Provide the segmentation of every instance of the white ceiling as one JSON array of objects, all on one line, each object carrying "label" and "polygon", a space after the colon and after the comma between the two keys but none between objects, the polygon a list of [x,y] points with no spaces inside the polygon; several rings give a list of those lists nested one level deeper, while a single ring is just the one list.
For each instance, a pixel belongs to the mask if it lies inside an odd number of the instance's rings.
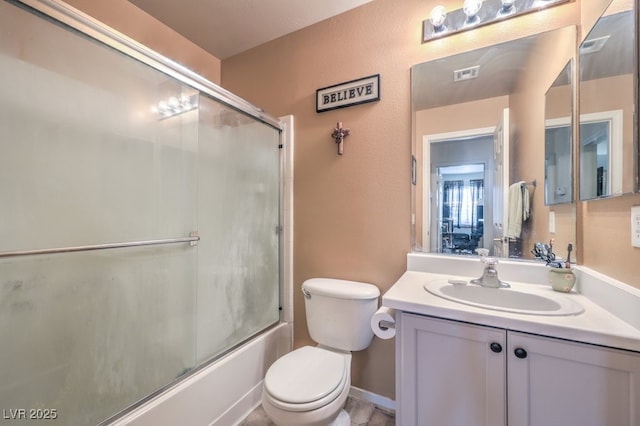
[{"label": "white ceiling", "polygon": [[287,34],[355,8],[373,0],[128,0],[133,4],[145,11],[221,60]]}]

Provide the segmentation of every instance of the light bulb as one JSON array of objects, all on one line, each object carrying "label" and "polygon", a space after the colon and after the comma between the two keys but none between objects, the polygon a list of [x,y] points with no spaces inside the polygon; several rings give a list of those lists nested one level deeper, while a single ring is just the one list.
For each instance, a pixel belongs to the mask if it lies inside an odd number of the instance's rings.
[{"label": "light bulb", "polygon": [[468,20],[473,20],[476,16],[480,10],[482,5],[483,0],[465,0],[463,4],[463,10]]},{"label": "light bulb", "polygon": [[502,8],[498,11],[497,18],[502,18],[506,16],[514,14],[516,12],[515,1],[516,0],[502,0]]},{"label": "light bulb", "polygon": [[502,6],[504,10],[510,9],[514,6],[515,2],[515,0],[502,0]]},{"label": "light bulb", "polygon": [[482,6],[483,0],[465,0],[463,4],[463,11],[466,15],[466,19],[463,26],[467,27],[472,26],[478,24],[481,20],[478,14]]},{"label": "light bulb", "polygon": [[179,100],[175,97],[170,97],[168,101],[168,105],[172,108],[175,108],[179,106],[180,104]]},{"label": "light bulb", "polygon": [[446,8],[440,5],[433,8],[430,14],[430,21],[433,26],[437,30],[443,28],[446,17]]}]

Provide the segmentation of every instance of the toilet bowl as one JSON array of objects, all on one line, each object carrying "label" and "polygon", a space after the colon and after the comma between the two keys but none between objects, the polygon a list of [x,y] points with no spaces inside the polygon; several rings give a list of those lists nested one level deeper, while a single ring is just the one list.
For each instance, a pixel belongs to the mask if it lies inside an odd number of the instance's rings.
[{"label": "toilet bowl", "polygon": [[310,336],[319,345],[301,347],[280,358],[268,369],[263,383],[262,404],[264,411],[277,426],[350,426],[350,417],[343,409],[350,390],[351,380],[351,351],[363,350],[370,345],[373,335],[370,324],[370,318],[377,309],[379,292],[378,288],[371,284],[350,281],[320,278],[315,278],[303,282],[302,289],[305,299],[305,312]]},{"label": "toilet bowl", "polygon": [[[306,346],[289,353],[276,361],[268,371],[264,381],[262,402],[263,408],[272,421],[280,426],[298,425],[321,426],[340,423],[335,422],[348,396],[350,388],[350,372],[351,354],[336,352],[326,348]],[[345,412],[341,418],[346,418],[348,426],[348,417]]]}]

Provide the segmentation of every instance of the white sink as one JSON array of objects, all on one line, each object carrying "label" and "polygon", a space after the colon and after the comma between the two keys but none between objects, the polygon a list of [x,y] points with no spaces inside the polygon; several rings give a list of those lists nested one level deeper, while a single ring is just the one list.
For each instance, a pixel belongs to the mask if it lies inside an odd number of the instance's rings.
[{"label": "white sink", "polygon": [[532,315],[555,316],[561,316],[578,315],[584,312],[584,308],[572,299],[570,295],[554,292],[547,287],[536,288],[530,285],[520,286],[513,284],[511,288],[489,288],[471,284],[453,284],[447,280],[434,280],[424,283],[424,289],[434,295],[452,301],[468,305],[492,310]]}]

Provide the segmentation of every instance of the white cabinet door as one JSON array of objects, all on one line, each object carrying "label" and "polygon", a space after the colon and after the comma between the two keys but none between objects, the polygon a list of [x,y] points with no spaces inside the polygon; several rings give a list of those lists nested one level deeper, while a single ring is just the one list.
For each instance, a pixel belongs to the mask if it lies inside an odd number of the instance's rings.
[{"label": "white cabinet door", "polygon": [[397,323],[398,329],[396,348],[397,400],[396,415],[397,425],[408,426],[506,426],[506,360],[506,332],[503,330],[402,313]]},{"label": "white cabinet door", "polygon": [[[584,426],[640,426],[640,354],[579,343],[512,332],[508,332],[507,370],[508,384],[508,424],[515,426],[579,425]],[[517,350],[520,358],[513,353]]]}]

